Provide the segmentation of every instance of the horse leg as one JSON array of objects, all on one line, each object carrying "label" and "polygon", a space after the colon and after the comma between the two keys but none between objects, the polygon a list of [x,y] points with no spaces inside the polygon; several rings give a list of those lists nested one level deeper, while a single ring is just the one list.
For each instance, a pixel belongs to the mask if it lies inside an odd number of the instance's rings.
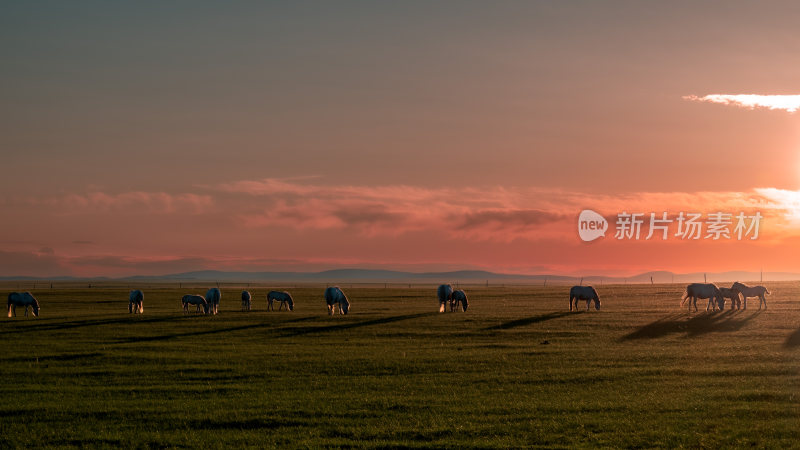
[{"label": "horse leg", "polygon": [[760,298],[760,302],[759,309],[761,309],[761,303],[763,303],[765,311],[767,308],[767,306],[765,297],[763,293],[759,296]]},{"label": "horse leg", "polygon": [[590,307],[590,305],[591,299],[587,299],[586,302],[586,311],[589,311]]},{"label": "horse leg", "polygon": [[574,298],[570,297],[569,302],[569,310],[570,312],[573,311],[573,299]]}]

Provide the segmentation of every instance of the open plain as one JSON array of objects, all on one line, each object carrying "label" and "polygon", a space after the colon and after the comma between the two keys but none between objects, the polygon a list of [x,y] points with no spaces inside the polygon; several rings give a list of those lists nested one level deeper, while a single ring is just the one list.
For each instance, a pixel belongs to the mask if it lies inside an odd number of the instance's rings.
[{"label": "open plain", "polygon": [[[42,306],[41,317],[2,318],[0,328],[3,346],[0,358],[0,447],[434,447],[471,448],[608,446],[613,447],[792,447],[800,440],[800,282],[765,283],[772,292],[766,312],[751,300],[746,311],[705,312],[689,313],[678,307],[684,285],[595,285],[602,299],[601,311],[568,312],[568,286],[465,286],[470,306],[467,312],[438,314],[434,286],[340,284],[353,306],[347,316],[328,316],[322,295],[325,285],[223,285],[219,315],[183,315],[179,299],[186,293],[204,293],[208,285],[87,283],[4,283],[1,293],[29,289]],[[294,312],[266,312],[266,292],[275,288],[291,291],[296,303]],[[128,288],[144,290],[144,315],[128,314]],[[240,312],[240,293],[245,286],[253,295],[253,312]]]}]

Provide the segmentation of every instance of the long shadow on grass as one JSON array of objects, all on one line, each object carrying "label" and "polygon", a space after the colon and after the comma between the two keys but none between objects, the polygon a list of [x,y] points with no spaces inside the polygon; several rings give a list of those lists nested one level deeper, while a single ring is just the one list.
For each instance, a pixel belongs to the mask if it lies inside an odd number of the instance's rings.
[{"label": "long shadow on grass", "polygon": [[136,323],[150,323],[165,322],[189,319],[189,316],[170,316],[150,318],[143,318],[135,316],[129,316],[121,318],[94,319],[66,321],[64,322],[45,322],[32,324],[28,323],[19,327],[14,327],[5,331],[0,332],[0,336],[5,335],[12,334],[16,335],[22,333],[48,331],[53,331],[94,326]]},{"label": "long shadow on grass", "polygon": [[[260,328],[273,328],[276,324],[264,323],[253,324],[238,326],[199,331],[180,333],[174,333],[163,335],[143,337],[134,337],[117,340],[116,343],[135,343],[167,340],[185,337],[190,337],[208,335]],[[303,317],[285,321],[284,323],[295,323],[315,319],[315,317]]]},{"label": "long shadow on grass", "polygon": [[58,355],[15,357],[3,360],[7,362],[29,362],[34,361],[42,363],[51,361],[58,362],[72,361],[95,358],[103,356],[105,354],[98,352],[93,352],[89,353],[75,353]]},{"label": "long shadow on grass", "polygon": [[751,320],[760,315],[760,311],[745,316],[746,312],[729,310],[724,312],[701,313],[687,319],[682,313],[671,314],[646,325],[620,338],[619,341],[660,338],[672,334],[685,334],[688,338],[714,332],[734,332],[739,330]]},{"label": "long shadow on grass", "polygon": [[554,312],[511,321],[485,328],[484,330],[494,330],[509,329],[546,321],[563,317],[575,314],[579,314],[582,312],[578,311],[579,312]]},{"label": "long shadow on grass", "polygon": [[183,333],[176,333],[165,335],[142,337],[134,337],[117,340],[116,343],[136,343],[167,340],[185,337],[191,337],[224,333],[259,328],[271,327],[271,324],[258,323],[260,324],[254,324],[222,328],[215,328],[215,329]]},{"label": "long shadow on grass", "polygon": [[800,346],[800,329],[798,329],[790,335],[788,337],[784,343],[784,347],[787,348],[792,348]]},{"label": "long shadow on grass", "polygon": [[436,312],[421,313],[395,316],[349,323],[325,326],[315,326],[287,328],[280,330],[283,332],[282,337],[288,337],[319,333],[333,332],[343,330],[362,327],[366,326],[377,325],[412,319],[429,316],[433,316],[439,314]]}]

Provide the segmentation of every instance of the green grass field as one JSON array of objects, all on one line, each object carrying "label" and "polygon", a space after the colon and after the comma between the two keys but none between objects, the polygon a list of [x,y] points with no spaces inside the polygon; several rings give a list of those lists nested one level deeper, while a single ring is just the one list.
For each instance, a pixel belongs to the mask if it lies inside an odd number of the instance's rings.
[{"label": "green grass field", "polygon": [[[759,312],[755,301],[744,311],[688,313],[678,307],[683,285],[597,285],[603,303],[602,311],[568,313],[567,286],[532,287],[465,287],[470,299],[469,312],[438,314],[434,286],[419,288],[342,286],[353,306],[350,315],[327,317],[322,285],[290,288],[297,304],[294,312],[266,312],[265,294],[272,286],[251,287],[255,311],[240,313],[240,287],[225,286],[218,316],[183,316],[179,300],[184,293],[204,293],[204,289],[165,285],[145,287],[144,316],[127,314],[127,287],[74,285],[32,290],[43,307],[39,317],[0,319],[3,348],[0,354],[0,447],[60,446],[67,447],[480,447],[797,447],[800,434],[800,283],[766,283],[772,292],[768,310]],[[3,295],[18,287],[7,283]]]}]

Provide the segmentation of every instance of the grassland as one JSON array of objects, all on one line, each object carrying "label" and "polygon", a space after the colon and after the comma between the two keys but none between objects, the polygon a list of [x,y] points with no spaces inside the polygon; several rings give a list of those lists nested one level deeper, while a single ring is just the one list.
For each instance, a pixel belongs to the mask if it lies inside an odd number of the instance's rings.
[{"label": "grassland", "polygon": [[[568,313],[565,287],[467,287],[471,305],[468,313],[438,314],[434,287],[343,287],[352,302],[351,315],[328,317],[322,298],[323,285],[290,288],[297,303],[294,312],[266,312],[265,293],[274,286],[251,286],[256,310],[240,313],[239,286],[223,286],[222,310],[218,316],[183,316],[178,300],[182,294],[204,291],[199,287],[145,286],[145,314],[137,317],[127,313],[127,286],[56,286],[32,291],[42,305],[41,318],[0,319],[3,347],[0,358],[0,447],[459,447],[796,447],[800,436],[800,283],[767,283],[772,292],[767,311],[750,310],[690,314],[678,308],[681,285],[597,286],[604,303],[602,311]],[[8,283],[2,293],[18,288]]]}]

